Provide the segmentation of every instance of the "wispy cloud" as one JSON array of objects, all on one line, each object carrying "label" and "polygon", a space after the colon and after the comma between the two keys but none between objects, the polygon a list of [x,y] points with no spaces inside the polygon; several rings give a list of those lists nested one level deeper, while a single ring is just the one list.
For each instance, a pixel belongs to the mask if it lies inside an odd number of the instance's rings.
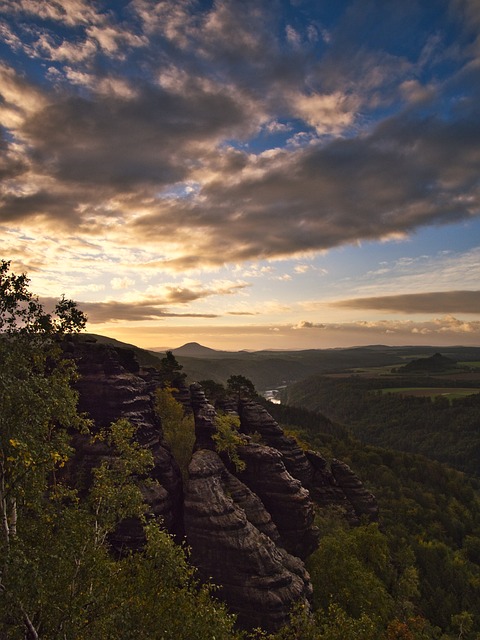
[{"label": "wispy cloud", "polygon": [[417,336],[445,337],[447,335],[456,335],[459,340],[467,334],[476,339],[480,336],[480,321],[466,321],[451,315],[433,319],[429,321],[417,322],[409,320],[405,321],[378,320],[372,321],[361,321],[341,323],[319,323],[304,321],[290,327],[294,330],[318,330],[323,333],[351,333],[377,335],[388,335],[404,341]]},{"label": "wispy cloud", "polygon": [[[104,302],[82,302],[81,309],[87,316],[89,324],[100,324],[125,322],[158,321],[167,318],[215,318],[219,315],[211,313],[173,312],[164,307],[162,300],[156,300],[148,299],[143,301],[129,302],[110,301]],[[41,298],[41,302],[48,308],[53,308],[56,301],[48,298]]]},{"label": "wispy cloud", "polygon": [[445,291],[443,292],[432,292],[412,294],[403,294],[365,298],[358,298],[338,301],[330,304],[331,306],[358,309],[372,309],[405,313],[457,313],[480,314],[480,291]]}]

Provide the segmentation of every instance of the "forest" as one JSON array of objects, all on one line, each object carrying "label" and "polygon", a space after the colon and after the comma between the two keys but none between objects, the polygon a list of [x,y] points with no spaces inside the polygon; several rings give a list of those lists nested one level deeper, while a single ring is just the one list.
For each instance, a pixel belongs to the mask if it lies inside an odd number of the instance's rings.
[{"label": "forest", "polygon": [[[89,417],[77,411],[78,395],[72,385],[79,376],[72,361],[64,357],[61,342],[82,330],[86,319],[73,301],[62,298],[54,313],[47,313],[28,288],[28,278],[10,273],[8,261],[0,264],[0,519],[0,637],[11,639],[107,639],[358,640],[474,640],[480,636],[480,485],[478,479],[424,455],[374,445],[360,437],[348,414],[335,415],[292,406],[264,404],[283,429],[305,449],[314,448],[329,458],[337,457],[347,462],[375,494],[380,506],[380,519],[351,528],[336,509],[318,509],[315,520],[321,534],[318,548],[306,561],[313,587],[312,608],[293,608],[289,624],[272,634],[261,629],[242,630],[221,600],[220,586],[201,581],[189,561],[188,547],[179,543],[147,513],[139,482],[154,464],[150,452],[138,443],[133,425],[122,418],[94,435]],[[171,385],[182,367],[167,355],[158,371],[166,383],[156,402],[168,441],[184,472],[188,474],[188,459],[194,437],[192,422],[175,398]],[[71,440],[75,433],[90,434],[96,446],[115,451],[93,470],[89,485],[71,486],[64,472],[75,453]],[[135,517],[142,525],[145,541],[141,548],[119,555],[112,552],[111,535],[123,520]],[[231,421],[224,421],[223,436],[217,441],[235,456],[238,438]],[[363,389],[374,401],[383,399],[373,388]],[[230,392],[244,381],[239,376],[230,380]],[[221,384],[210,388],[212,395],[224,392]],[[468,469],[467,450],[462,464]]]},{"label": "forest", "polygon": [[[422,376],[397,377],[361,377],[353,375],[345,377],[314,376],[288,387],[284,393],[284,402],[320,412],[338,423],[348,425],[359,439],[364,443],[421,454],[476,476],[480,467],[480,395],[474,387],[471,395],[450,400],[441,395],[433,397],[418,397],[404,393],[388,393],[388,388],[443,387],[447,390],[468,386],[465,380]],[[472,387],[478,384],[475,380]]]}]

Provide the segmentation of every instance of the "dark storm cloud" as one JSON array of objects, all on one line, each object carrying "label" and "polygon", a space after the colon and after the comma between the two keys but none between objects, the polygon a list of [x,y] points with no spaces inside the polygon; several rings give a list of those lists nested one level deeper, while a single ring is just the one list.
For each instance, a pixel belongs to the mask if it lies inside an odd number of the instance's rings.
[{"label": "dark storm cloud", "polygon": [[447,291],[445,292],[433,292],[413,294],[404,294],[352,299],[335,302],[330,306],[359,309],[372,309],[384,311],[407,313],[441,313],[452,314],[459,313],[476,314],[480,313],[480,291]]}]

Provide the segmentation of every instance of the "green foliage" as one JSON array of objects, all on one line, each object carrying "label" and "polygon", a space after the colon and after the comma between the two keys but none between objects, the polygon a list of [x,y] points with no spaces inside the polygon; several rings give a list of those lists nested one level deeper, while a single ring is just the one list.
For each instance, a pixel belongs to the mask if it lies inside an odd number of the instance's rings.
[{"label": "green foliage", "polygon": [[145,526],[146,544],[142,551],[117,560],[109,552],[107,537],[124,517],[135,517],[144,520],[145,507],[138,481],[152,465],[152,456],[135,441],[133,428],[126,420],[119,420],[100,436],[112,447],[112,455],[95,470],[93,485],[87,496],[80,499],[76,492],[58,483],[33,504],[22,510],[22,526],[10,546],[10,552],[3,568],[2,597],[0,601],[0,637],[23,640],[28,619],[32,629],[29,639],[35,632],[44,639],[87,640],[134,640],[140,630],[144,639],[199,640],[209,637],[233,640],[237,637],[234,627],[234,619],[214,597],[213,588],[207,584],[200,584],[181,547],[153,521]]},{"label": "green foliage", "polygon": [[217,432],[212,436],[216,446],[217,451],[221,453],[225,453],[237,471],[241,471],[245,469],[245,463],[240,457],[238,451],[238,447],[245,444],[245,438],[238,430],[240,426],[240,420],[236,415],[230,414],[217,414],[215,421]]},{"label": "green foliage", "polygon": [[[363,445],[343,428],[339,428],[320,414],[309,413],[304,409],[271,405],[272,412],[280,421],[286,417],[294,430],[314,448],[323,451],[327,458],[340,458],[349,464],[378,499],[380,508],[380,527],[387,540],[390,571],[381,579],[393,601],[392,619],[388,622],[389,638],[409,639],[458,638],[455,623],[456,617],[465,611],[473,615],[473,629],[468,638],[475,638],[480,631],[480,555],[480,498],[478,481],[450,468],[421,456]],[[322,540],[342,539],[345,534],[336,514],[323,514],[318,523],[322,533]],[[355,547],[350,544],[345,546],[352,553]]]},{"label": "green foliage", "polygon": [[226,389],[222,384],[210,379],[198,381],[203,389],[206,397],[211,404],[214,404],[218,401],[223,401],[226,397]]},{"label": "green foliage", "polygon": [[245,397],[249,397],[253,398],[257,396],[256,390],[253,382],[249,379],[242,375],[231,375],[227,381],[227,392],[233,394],[237,395],[241,395]]},{"label": "green foliage", "polygon": [[326,612],[331,602],[339,607],[350,617],[358,619],[364,614],[368,614],[371,619],[377,620],[379,629],[393,616],[394,601],[386,586],[390,579],[389,555],[386,539],[374,525],[348,530],[338,530],[332,535],[321,538],[319,547],[308,560],[307,566],[314,586],[314,606]]},{"label": "green foliage", "polygon": [[[462,389],[469,384],[464,380],[455,380],[436,378],[361,378],[357,377],[335,378],[324,376],[316,376],[293,385],[286,390],[284,400],[290,404],[297,405],[309,410],[322,413],[332,420],[348,426],[364,443],[422,454],[477,476],[480,465],[480,396],[473,387],[471,395],[450,400],[445,397],[416,397],[384,392],[391,388],[421,388],[427,386],[443,388],[450,393],[456,388]],[[477,382],[471,382],[472,387],[478,386]]]},{"label": "green foliage", "polygon": [[56,336],[76,333],[85,328],[87,318],[83,312],[78,309],[76,303],[63,297],[57,304],[53,314],[46,313],[37,296],[31,293],[28,288],[29,278],[24,274],[18,276],[10,272],[10,261],[0,260],[0,333],[17,339],[21,336],[27,336],[30,341],[37,337],[42,343]]},{"label": "green foliage", "polygon": [[28,291],[28,277],[9,273],[10,262],[0,261],[0,434],[0,519],[2,523],[0,557],[7,557],[11,535],[16,535],[20,510],[24,505],[34,502],[45,491],[48,478],[54,476],[57,469],[63,465],[70,452],[67,428],[84,428],[87,424],[76,412],[77,396],[70,384],[75,378],[75,370],[71,362],[62,359],[58,341],[61,336],[83,329],[86,319],[73,302],[63,298],[57,306],[54,316],[45,312],[37,297]]},{"label": "green foliage", "polygon": [[272,634],[263,634],[256,636],[251,640],[263,639],[268,640],[380,640],[377,625],[371,620],[367,614],[363,614],[358,618],[353,618],[337,605],[331,604],[326,611],[317,612],[313,614],[303,607],[294,608],[289,623],[276,633]]},{"label": "green foliage", "polygon": [[[238,636],[234,629],[234,617],[228,614],[225,607],[214,599],[214,590],[209,584],[200,584],[196,578],[194,569],[188,564],[184,550],[156,525],[151,524],[146,527],[147,543],[142,554],[132,555],[120,562],[119,577],[119,593],[116,598],[117,606],[113,611],[112,619],[109,623],[109,634],[99,637],[114,640],[128,640],[137,638],[140,630],[142,639],[153,640],[160,638],[167,640],[203,640],[207,638],[218,638],[218,640],[235,640]],[[93,639],[94,635],[87,636]]]},{"label": "green foliage", "polygon": [[184,482],[188,480],[188,466],[190,462],[195,440],[195,435],[194,420],[192,415],[185,415],[183,406],[173,398],[172,389],[166,388],[156,390],[155,409],[161,419],[164,435],[180,468]]},{"label": "green foliage", "polygon": [[183,366],[179,364],[175,357],[171,351],[166,351],[165,357],[161,359],[159,371],[161,381],[165,387],[175,388],[178,389],[183,385],[187,374],[182,373]]},{"label": "green foliage", "polygon": [[125,518],[132,517],[143,519],[146,508],[141,491],[136,480],[137,477],[144,477],[153,466],[153,457],[151,451],[140,445],[134,438],[136,429],[126,419],[120,419],[93,439],[105,441],[113,450],[113,455],[92,470],[94,481],[88,497],[91,510],[95,515],[95,521],[94,525],[96,534],[102,542],[106,540],[107,535],[112,532],[118,523]]}]

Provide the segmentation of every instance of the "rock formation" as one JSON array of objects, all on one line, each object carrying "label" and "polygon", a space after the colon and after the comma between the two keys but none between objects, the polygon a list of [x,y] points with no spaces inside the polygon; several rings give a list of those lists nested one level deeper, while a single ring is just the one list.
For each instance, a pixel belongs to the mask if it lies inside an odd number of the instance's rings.
[{"label": "rock formation", "polygon": [[[375,519],[378,504],[344,462],[332,461],[331,468],[317,452],[304,452],[293,438],[286,436],[278,424],[263,407],[249,399],[239,399],[237,404],[228,403],[229,412],[237,408],[244,441],[237,445],[236,452],[245,467],[236,469],[226,454],[215,454],[216,410],[207,401],[200,385],[194,383],[191,387],[191,401],[195,419],[196,451],[191,462],[185,500],[185,528],[193,559],[203,576],[210,576],[222,587],[221,594],[231,609],[237,613],[242,624],[248,627],[259,625],[271,631],[286,621],[292,606],[299,601],[305,605],[312,588],[301,561],[314,551],[318,542],[318,532],[314,524],[314,506],[340,505],[350,523],[357,524],[362,513]],[[252,440],[261,438],[262,444]]]},{"label": "rock formation", "polygon": [[[94,433],[120,418],[128,419],[137,429],[137,439],[143,445],[149,448],[153,455],[154,465],[149,477],[158,482],[143,489],[145,499],[155,517],[161,517],[170,531],[180,534],[183,530],[182,515],[183,490],[180,471],[163,436],[159,419],[155,415],[152,395],[148,380],[139,376],[139,366],[131,351],[84,340],[77,340],[64,346],[67,355],[75,360],[79,374],[76,385],[79,395],[79,411],[84,412],[92,419]],[[78,485],[84,480],[88,481],[91,469],[111,454],[107,446],[100,442],[91,443],[90,437],[77,433],[72,437],[75,454],[66,470]],[[123,522],[112,542],[117,546],[127,543],[134,547],[141,543],[143,536],[139,523],[130,520]]]},{"label": "rock formation", "polygon": [[302,562],[282,549],[278,543],[280,538],[268,513],[259,498],[229,473],[217,453],[207,449],[201,449],[194,453],[189,469],[189,480],[185,500],[185,525],[188,541],[192,551],[192,560],[204,578],[209,578],[221,586],[220,596],[226,601],[230,609],[237,614],[239,625],[249,628],[261,627],[269,631],[276,630],[287,621],[292,604],[299,601],[307,605],[312,591],[310,580]]},{"label": "rock formation", "polygon": [[[203,578],[210,579],[220,587],[219,595],[238,616],[239,624],[247,628],[261,627],[273,632],[286,622],[292,607],[297,602],[307,606],[311,597],[311,583],[302,561],[315,549],[318,542],[318,532],[313,522],[315,506],[340,505],[351,523],[355,525],[363,514],[375,520],[377,513],[376,501],[346,464],[334,459],[330,464],[316,452],[302,450],[294,439],[286,435],[278,424],[263,407],[247,398],[229,403],[228,410],[239,416],[240,434],[236,452],[245,466],[236,468],[225,452],[218,451],[214,436],[217,432],[216,411],[207,401],[199,384],[179,390],[179,398],[184,406],[194,414],[196,442],[189,470],[189,480],[184,492],[180,471],[164,438],[160,422],[154,411],[153,397],[160,380],[154,369],[140,369],[131,351],[79,338],[65,346],[66,355],[75,359],[80,376],[77,385],[80,411],[88,413],[94,423],[94,431],[103,428],[120,418],[126,418],[137,427],[137,440],[152,451],[155,463],[150,476],[158,482],[144,486],[144,496],[151,512],[162,519],[169,530],[181,536],[186,533],[192,560]],[[92,443],[85,435],[73,434],[75,454],[65,470],[66,477],[79,486],[91,475],[91,469],[113,454],[103,442]],[[125,520],[111,539],[115,548],[140,546],[143,540],[142,527],[135,520]]]},{"label": "rock formation", "polygon": [[266,444],[280,452],[286,468],[290,474],[301,482],[303,486],[307,487],[311,484],[313,477],[313,471],[302,450],[294,438],[286,436],[278,424],[268,412],[260,405],[249,399],[240,399],[239,404],[239,414],[241,422],[241,428],[244,433],[249,434],[258,433]]},{"label": "rock formation", "polygon": [[378,505],[374,496],[365,488],[360,480],[345,463],[337,460],[332,461],[329,469],[327,461],[316,452],[311,451],[305,452],[301,449],[294,438],[286,436],[278,424],[263,407],[249,399],[239,399],[239,411],[242,431],[247,434],[258,433],[265,442],[279,452],[286,468],[291,475],[301,482],[302,486],[308,490],[314,502],[320,506],[326,506],[333,505],[340,506],[351,524],[358,524],[362,515],[366,515],[369,519],[374,520],[378,517]]}]

